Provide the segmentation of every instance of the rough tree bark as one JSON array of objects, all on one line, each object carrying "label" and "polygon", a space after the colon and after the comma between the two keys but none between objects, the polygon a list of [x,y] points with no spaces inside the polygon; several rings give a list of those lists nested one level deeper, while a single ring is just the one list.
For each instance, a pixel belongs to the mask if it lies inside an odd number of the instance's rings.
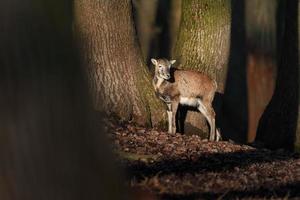
[{"label": "rough tree bark", "polygon": [[0,5],[0,97],[0,164],[0,200],[20,199],[27,200],[54,200],[105,199],[121,199],[121,195],[115,171],[111,161],[111,157],[106,145],[103,134],[99,134],[102,129],[94,131],[91,125],[90,107],[82,70],[79,65],[76,49],[72,39],[72,1],[44,0],[37,1],[33,0],[24,1],[20,0],[1,0]]},{"label": "rough tree bark", "polygon": [[274,94],[260,120],[257,132],[257,141],[261,142],[267,147],[275,149],[276,148],[284,148],[289,150],[293,150],[294,146],[297,123],[298,112],[299,92],[299,65],[298,34],[298,1],[294,0],[286,1],[282,0],[278,2],[277,21],[277,56],[278,70]]},{"label": "rough tree bark", "polygon": [[[178,68],[197,70],[206,74],[217,81],[218,85],[218,91],[223,93],[226,74],[227,63],[228,61],[230,34],[230,0],[218,0],[214,1],[206,0],[201,1],[195,0],[182,0],[182,15],[179,33],[174,55],[179,64]],[[186,133],[207,132],[208,128],[204,119],[200,114],[192,111],[188,111],[184,128]]]},{"label": "rough tree bark", "polygon": [[166,120],[165,113],[165,109],[160,101],[155,97],[148,71],[142,60],[142,55],[138,45],[133,25],[131,0],[75,0],[75,11],[76,21],[75,19],[76,34],[80,42],[81,52],[84,56],[83,63],[87,69],[88,79],[96,110],[104,112],[109,115],[113,115],[125,120],[131,120],[142,125],[157,125],[161,122]]}]

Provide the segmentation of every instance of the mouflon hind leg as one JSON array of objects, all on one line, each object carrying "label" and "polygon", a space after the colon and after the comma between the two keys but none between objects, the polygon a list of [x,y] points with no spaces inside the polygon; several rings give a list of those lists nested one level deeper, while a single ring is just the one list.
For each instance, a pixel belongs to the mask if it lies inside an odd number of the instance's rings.
[{"label": "mouflon hind leg", "polygon": [[208,106],[207,106],[200,100],[198,100],[198,109],[204,116],[208,122],[208,123],[210,127],[209,139],[210,141],[214,141],[216,139],[215,132],[215,123],[214,112],[212,108]]},{"label": "mouflon hind leg", "polygon": [[216,141],[221,141],[222,139],[222,135],[221,137],[220,130],[218,129],[216,129]]}]

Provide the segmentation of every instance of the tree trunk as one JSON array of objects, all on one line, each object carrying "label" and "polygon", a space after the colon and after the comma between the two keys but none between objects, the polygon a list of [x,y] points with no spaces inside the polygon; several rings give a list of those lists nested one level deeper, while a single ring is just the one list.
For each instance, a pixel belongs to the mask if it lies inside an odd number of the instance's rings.
[{"label": "tree trunk", "polygon": [[136,35],[133,25],[131,2],[130,0],[75,0],[76,34],[80,41],[81,52],[84,56],[83,63],[87,70],[89,84],[96,110],[103,112],[111,116],[116,116],[123,120],[131,120],[142,125],[157,125],[161,122],[166,120],[165,114],[165,110],[162,106],[162,103],[155,97],[148,71],[142,60],[142,55],[137,42]]},{"label": "tree trunk", "polygon": [[[218,85],[218,91],[223,92],[224,88],[229,51],[230,23],[230,0],[215,0],[217,1],[204,0],[200,1],[196,0],[182,0],[182,16],[178,38],[175,50],[176,57],[180,64],[179,64],[178,68],[197,70],[206,74],[217,81]],[[198,113],[199,112],[188,111],[185,124],[185,133],[207,132],[207,126],[203,116]]]},{"label": "tree trunk", "polygon": [[[173,57],[172,53],[176,43],[178,34],[181,16],[181,0],[165,0],[161,1],[155,0],[133,0],[134,12],[134,20],[136,27],[139,41],[142,51],[144,59],[149,66],[151,66],[151,58],[169,58]],[[150,68],[152,74],[154,74],[154,68]]]},{"label": "tree trunk", "polygon": [[245,0],[231,0],[231,26],[230,47],[230,51],[228,65],[227,75],[226,80],[226,84],[222,101],[220,120],[221,133],[224,139],[231,139],[238,142],[246,142],[247,137],[248,123],[248,109],[247,105],[248,100],[247,93],[247,78],[246,61],[247,57],[246,40],[245,10]]},{"label": "tree trunk", "polygon": [[148,61],[149,59],[149,52],[151,44],[151,42],[153,39],[158,30],[156,29],[155,20],[156,12],[157,10],[158,0],[133,0],[134,11],[134,16],[137,32],[138,37],[142,52],[144,59],[144,60]]},{"label": "tree trunk", "polygon": [[170,44],[169,55],[170,55],[172,59],[175,55],[174,56],[176,45],[177,39],[178,37],[180,24],[181,20],[181,16],[182,0],[172,0],[171,3],[171,8],[170,13],[169,24]]},{"label": "tree trunk", "polygon": [[247,68],[248,99],[248,108],[249,112],[247,141],[252,142],[255,140],[258,123],[263,112],[270,100],[274,92],[276,75],[276,15],[277,1],[269,0],[259,1],[261,0],[248,0],[246,3],[246,22]]},{"label": "tree trunk", "polygon": [[272,1],[262,1],[254,0],[244,1],[232,0],[232,14],[230,54],[228,66],[227,78],[225,92],[223,98],[221,124],[221,131],[224,137],[240,142],[253,142],[255,138],[258,122],[266,106],[270,100],[274,90],[276,72],[275,49],[276,44],[275,13],[277,4]]},{"label": "tree trunk", "polygon": [[94,130],[91,126],[90,106],[82,71],[72,38],[72,24],[73,20],[72,13],[72,1],[2,0],[0,4],[0,44],[0,131],[0,200],[18,199],[29,200],[45,200],[118,199],[123,198],[118,182],[117,174],[112,163],[110,153],[105,142],[104,135],[99,133],[101,129]]},{"label": "tree trunk", "polygon": [[294,146],[297,123],[298,112],[299,92],[299,74],[298,30],[298,0],[283,1],[283,0],[279,2],[277,14],[277,56],[278,70],[275,90],[274,94],[263,115],[259,123],[257,134],[257,141],[261,142],[270,148],[284,148],[289,150],[293,150]]}]

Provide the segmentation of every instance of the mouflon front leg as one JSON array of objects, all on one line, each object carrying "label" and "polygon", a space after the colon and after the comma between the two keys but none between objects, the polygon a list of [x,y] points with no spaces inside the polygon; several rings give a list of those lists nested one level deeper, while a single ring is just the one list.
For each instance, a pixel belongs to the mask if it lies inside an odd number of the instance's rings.
[{"label": "mouflon front leg", "polygon": [[172,133],[175,134],[176,132],[176,114],[178,109],[179,101],[172,101],[172,106],[171,104],[172,110]]},{"label": "mouflon front leg", "polygon": [[171,103],[167,103],[167,108],[168,122],[168,133],[172,133],[172,104]]},{"label": "mouflon front leg", "polygon": [[167,107],[168,121],[168,133],[175,134],[176,132],[176,115],[179,103],[178,101],[172,101],[171,103],[167,103]]}]

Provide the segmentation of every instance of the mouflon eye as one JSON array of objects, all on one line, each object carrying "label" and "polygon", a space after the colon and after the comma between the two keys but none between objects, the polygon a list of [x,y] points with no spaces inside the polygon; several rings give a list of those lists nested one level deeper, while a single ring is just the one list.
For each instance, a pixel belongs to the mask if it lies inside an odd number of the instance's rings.
[{"label": "mouflon eye", "polygon": [[159,68],[162,68],[164,66],[160,65],[159,64]]}]

